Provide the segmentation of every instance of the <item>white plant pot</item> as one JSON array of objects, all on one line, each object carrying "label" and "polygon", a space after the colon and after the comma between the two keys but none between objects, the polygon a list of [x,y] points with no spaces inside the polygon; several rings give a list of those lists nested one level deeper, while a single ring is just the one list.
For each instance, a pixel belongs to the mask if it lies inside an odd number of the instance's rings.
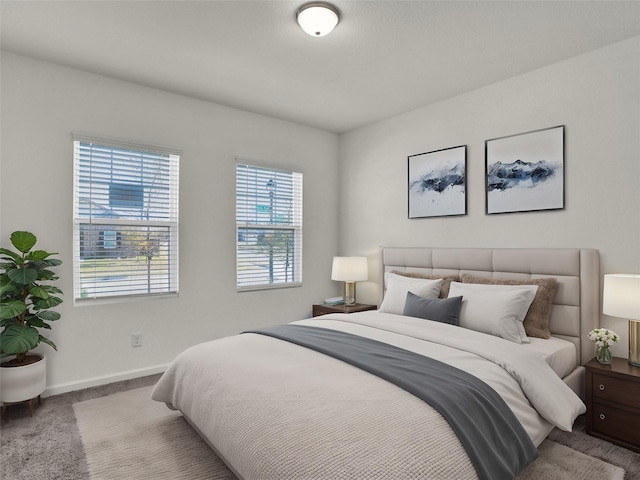
[{"label": "white plant pot", "polygon": [[0,367],[0,401],[7,403],[21,402],[32,399],[39,396],[46,389],[46,359],[43,355],[30,353],[30,355],[40,356],[41,360],[28,365],[15,367]]}]

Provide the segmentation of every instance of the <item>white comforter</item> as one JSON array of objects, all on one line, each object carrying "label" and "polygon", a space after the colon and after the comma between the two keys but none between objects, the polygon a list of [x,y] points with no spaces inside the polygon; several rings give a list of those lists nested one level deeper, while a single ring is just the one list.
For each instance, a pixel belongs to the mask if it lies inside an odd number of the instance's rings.
[{"label": "white comforter", "polygon": [[[263,335],[245,334],[208,342],[188,349],[177,358],[155,387],[151,398],[179,408],[241,478],[264,480],[318,480],[353,479],[477,478],[473,467],[458,439],[447,423],[432,407],[396,386],[342,362],[314,351]],[[445,324],[380,312],[363,312],[349,315],[335,314],[293,323],[334,329],[368,337],[435,358],[481,378],[502,396],[520,421],[535,444],[539,445],[554,426],[568,431],[577,416],[585,411],[584,404],[547,365],[541,355],[502,339]]]}]

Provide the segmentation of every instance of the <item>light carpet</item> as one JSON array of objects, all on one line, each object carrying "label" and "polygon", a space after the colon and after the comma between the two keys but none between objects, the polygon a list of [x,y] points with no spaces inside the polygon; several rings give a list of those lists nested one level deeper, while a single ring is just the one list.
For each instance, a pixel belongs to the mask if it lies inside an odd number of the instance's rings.
[{"label": "light carpet", "polygon": [[[144,387],[73,404],[92,480],[201,480],[237,480],[233,474],[192,428],[179,412],[169,410],[164,404],[150,400],[151,387]],[[541,456],[518,475],[518,480],[623,480],[625,470],[551,441],[545,440],[539,449]]]}]

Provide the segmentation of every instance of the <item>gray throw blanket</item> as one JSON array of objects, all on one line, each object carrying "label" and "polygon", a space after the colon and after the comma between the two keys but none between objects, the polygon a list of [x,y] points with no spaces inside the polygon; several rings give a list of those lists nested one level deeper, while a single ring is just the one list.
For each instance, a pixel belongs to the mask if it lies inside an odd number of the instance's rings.
[{"label": "gray throw blanket", "polygon": [[312,349],[348,363],[388,381],[413,394],[433,407],[447,420],[465,448],[481,480],[512,479],[539,455],[535,446],[518,420],[500,396],[488,385],[472,375],[442,362],[381,342],[335,330],[297,325],[282,325],[246,332],[269,336]]}]

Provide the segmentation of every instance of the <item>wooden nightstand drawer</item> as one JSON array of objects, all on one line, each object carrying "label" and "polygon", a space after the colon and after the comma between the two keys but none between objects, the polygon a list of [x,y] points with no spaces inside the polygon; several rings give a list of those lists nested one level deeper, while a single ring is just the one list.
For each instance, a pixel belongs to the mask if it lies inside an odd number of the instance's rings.
[{"label": "wooden nightstand drawer", "polygon": [[640,408],[640,382],[631,382],[627,380],[606,375],[602,375],[597,373],[593,373],[593,392],[594,402],[602,399],[633,407]]},{"label": "wooden nightstand drawer", "polygon": [[597,433],[635,445],[640,445],[640,414],[597,403],[594,403],[591,410],[593,432]]},{"label": "wooden nightstand drawer", "polygon": [[636,452],[640,452],[640,367],[629,365],[627,359],[613,357],[611,365],[601,365],[594,358],[585,364],[585,393],[587,409],[586,420],[586,433],[622,446]]}]

